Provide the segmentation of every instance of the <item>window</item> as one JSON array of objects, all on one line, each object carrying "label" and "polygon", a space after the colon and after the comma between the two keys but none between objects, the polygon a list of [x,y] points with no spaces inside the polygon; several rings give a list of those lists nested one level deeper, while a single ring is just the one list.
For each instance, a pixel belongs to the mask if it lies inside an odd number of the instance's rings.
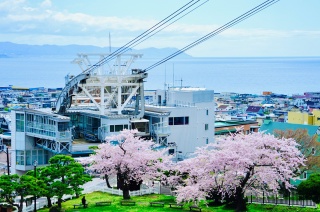
[{"label": "window", "polygon": [[184,117],[174,117],[174,125],[184,125]]},{"label": "window", "polygon": [[209,115],[209,110],[207,108],[206,113],[206,115]]},{"label": "window", "polygon": [[185,117],[185,125],[188,125],[189,123],[189,117]]},{"label": "window", "polygon": [[63,132],[68,130],[68,122],[61,122],[59,123],[58,124],[58,130],[59,132]]},{"label": "window", "polygon": [[18,150],[16,152],[16,164],[19,165],[25,165],[24,156],[24,151]]},{"label": "window", "polygon": [[169,117],[169,125],[174,125],[173,122],[173,117]]},{"label": "window", "polygon": [[44,164],[44,157],[43,150],[38,150],[37,161],[39,165],[42,164]]},{"label": "window", "polygon": [[32,161],[31,159],[32,163],[36,160],[37,160],[37,150],[32,150]]},{"label": "window", "polygon": [[149,122],[135,122],[131,123],[131,129],[136,129],[140,132],[150,133],[149,132]]},{"label": "window", "polygon": [[189,117],[169,117],[169,125],[188,125],[189,123]]},{"label": "window", "polygon": [[123,125],[115,125],[115,132],[118,132],[123,130]]},{"label": "window", "polygon": [[210,143],[209,142],[209,139],[207,137],[206,139],[206,144]]},{"label": "window", "polygon": [[26,165],[32,165],[31,151],[29,150],[27,150],[26,153]]},{"label": "window", "polygon": [[316,151],[315,148],[312,148],[311,153],[313,155],[315,155]]},{"label": "window", "polygon": [[169,149],[168,151],[169,155],[174,155],[175,149]]},{"label": "window", "polygon": [[16,131],[19,132],[24,132],[24,114],[21,114],[17,113],[16,116]]},{"label": "window", "polygon": [[205,130],[208,130],[209,128],[208,124],[205,124]]},{"label": "window", "polygon": [[119,132],[123,130],[124,129],[128,129],[128,125],[110,125],[110,132]]},{"label": "window", "polygon": [[307,179],[307,172],[303,172],[303,179]]}]

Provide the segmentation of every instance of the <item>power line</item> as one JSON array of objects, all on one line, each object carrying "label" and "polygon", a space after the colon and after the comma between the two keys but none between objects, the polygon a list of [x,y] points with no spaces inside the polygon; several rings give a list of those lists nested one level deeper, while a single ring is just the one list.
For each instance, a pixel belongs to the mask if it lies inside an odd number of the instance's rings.
[{"label": "power line", "polygon": [[235,25],[241,22],[259,12],[279,1],[280,0],[267,0],[252,9],[241,15],[231,21],[211,32],[197,40],[188,45],[172,54],[152,65],[142,71],[146,72],[167,61],[180,54],[209,39],[212,37],[217,35]]},{"label": "power line", "polygon": [[[134,45],[136,45],[140,43],[172,24],[173,23],[169,23],[170,21],[174,22],[187,15],[183,13],[185,13],[189,14],[188,10],[191,10],[189,9],[196,10],[191,8],[198,4],[202,0],[192,0],[159,22],[129,42],[123,46],[107,56],[95,64],[84,71],[85,73],[89,73],[91,72],[100,66],[110,61],[119,55],[124,53],[129,50]],[[165,26],[164,27],[157,31],[155,30],[159,29],[159,28],[163,26]],[[167,24],[166,26],[163,25]],[[149,34],[154,33],[151,35]]]},{"label": "power line", "polygon": [[157,31],[144,39],[138,43],[131,47],[134,47],[141,43],[142,42],[151,37],[160,31],[176,22],[185,16],[197,9],[201,6],[209,1],[210,0],[207,0],[201,4],[193,9],[182,16],[178,18],[172,22],[162,28],[161,28]]}]

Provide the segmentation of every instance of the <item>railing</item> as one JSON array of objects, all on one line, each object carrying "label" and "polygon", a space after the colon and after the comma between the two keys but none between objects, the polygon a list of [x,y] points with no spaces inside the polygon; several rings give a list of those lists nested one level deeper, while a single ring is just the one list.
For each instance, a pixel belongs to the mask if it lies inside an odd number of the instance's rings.
[{"label": "railing", "polygon": [[58,132],[52,131],[51,131],[44,129],[36,128],[27,126],[26,128],[26,132],[29,133],[35,134],[35,138],[37,134],[38,135],[42,135],[55,138],[59,140],[70,140],[72,135],[71,131],[65,131],[61,132],[57,131]]},{"label": "railing", "polygon": [[[149,188],[145,189],[141,189],[136,191],[129,191],[130,196],[139,196],[149,194],[157,193],[157,189],[153,188]],[[123,195],[123,191],[119,189],[107,188],[101,188],[100,191],[108,193],[115,195],[119,195],[119,196]]]},{"label": "railing", "polygon": [[67,140],[71,139],[72,134],[71,131],[67,131],[59,132],[58,130],[57,135],[57,139],[65,139],[63,140],[67,139]]},{"label": "railing", "polygon": [[169,134],[171,133],[170,128],[168,125],[168,122],[159,122],[161,123],[157,123],[152,125],[154,133],[158,135],[161,134]]},{"label": "railing", "polygon": [[[100,191],[112,194],[121,196],[123,194],[122,190],[110,188],[107,187],[105,182],[100,182],[96,179],[96,183],[92,182],[88,182],[87,186],[83,187],[84,189],[82,193],[90,193],[94,191]],[[148,187],[147,185],[143,185],[141,189],[137,191],[129,191],[130,196],[138,196],[155,193],[158,194],[160,193],[160,182],[155,181],[153,185],[153,187]],[[36,204],[37,210],[43,208],[48,205],[47,198],[43,197],[37,199]],[[22,211],[25,212],[29,212],[34,210],[34,201],[32,201],[32,203],[26,207],[24,206]],[[64,200],[71,199],[76,195],[63,195],[62,199]],[[58,201],[57,197],[53,197],[52,199],[51,197],[51,202],[54,206]],[[109,180],[113,181],[113,178]],[[94,183],[95,185],[91,184]]]},{"label": "railing", "polygon": [[298,198],[298,196],[296,195],[289,196],[284,198],[281,196],[275,195],[269,196],[262,194],[263,195],[258,195],[250,194],[252,195],[247,195],[248,203],[270,204],[279,205],[297,206],[308,207],[317,207],[316,203],[315,203],[311,200],[309,200]]},{"label": "railing", "polygon": [[175,106],[178,107],[195,107],[195,103],[186,102],[182,101],[175,100],[174,103]]},{"label": "railing", "polygon": [[26,132],[32,133],[34,134],[43,135],[51,137],[56,137],[56,134],[54,126],[46,124],[36,123],[38,122],[32,122],[28,121],[26,127]]},{"label": "railing", "polygon": [[[37,198],[36,205],[36,209],[38,210],[43,208],[48,205],[47,199],[43,197],[38,199]],[[31,202],[33,203],[29,205],[25,207],[25,206],[23,207],[22,212],[29,212],[34,211],[34,201]],[[52,204],[56,204],[58,200],[56,197],[52,197],[54,198],[51,198],[51,202]]]}]

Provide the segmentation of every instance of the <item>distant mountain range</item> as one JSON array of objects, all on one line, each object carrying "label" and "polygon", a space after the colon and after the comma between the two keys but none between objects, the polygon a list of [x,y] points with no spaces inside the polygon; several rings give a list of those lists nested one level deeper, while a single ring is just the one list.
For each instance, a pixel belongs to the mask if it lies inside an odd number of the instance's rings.
[{"label": "distant mountain range", "polygon": [[[101,47],[86,45],[67,45],[63,46],[55,45],[37,45],[17,44],[9,42],[0,42],[0,58],[4,58],[22,56],[38,56],[61,55],[71,55],[73,56],[79,53],[109,53],[109,47]],[[156,48],[147,48],[145,49],[138,49],[140,50],[133,49],[126,52],[127,53],[136,53],[143,54],[143,58],[155,58],[160,59],[166,57],[179,50],[175,48],[164,48],[160,49]],[[175,58],[188,58],[193,57],[187,54],[182,53]],[[110,50],[114,51],[119,48],[113,48]]]}]

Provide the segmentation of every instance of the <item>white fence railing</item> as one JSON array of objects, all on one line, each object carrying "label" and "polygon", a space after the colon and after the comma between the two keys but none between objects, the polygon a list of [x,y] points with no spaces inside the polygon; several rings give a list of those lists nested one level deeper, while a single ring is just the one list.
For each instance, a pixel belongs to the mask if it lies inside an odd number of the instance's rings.
[{"label": "white fence railing", "polygon": [[[129,191],[130,196],[139,196],[149,194],[158,193],[157,189],[153,188],[149,188],[145,189],[141,189],[136,191]],[[115,189],[106,187],[98,189],[103,192],[109,193],[115,195],[119,195],[119,196],[123,195],[123,191],[119,189]]]},{"label": "white fence railing", "polygon": [[[37,210],[43,208],[48,205],[47,199],[44,197],[40,197],[42,198],[38,198],[36,202],[36,208]],[[34,201],[32,201],[32,204],[23,207],[22,212],[30,212],[34,211]],[[52,197],[54,198],[51,198],[51,202],[52,204],[56,204],[58,200],[56,197]]]},{"label": "white fence railing", "polygon": [[[102,182],[98,180],[100,179],[94,179],[93,182],[89,182],[88,181],[87,186],[83,186],[83,194],[88,193],[90,193],[96,191],[100,191],[112,194],[121,196],[123,194],[122,190],[118,189],[109,188],[107,187],[105,182],[104,181]],[[149,187],[146,185],[142,185],[140,190],[136,191],[129,191],[130,196],[139,196],[143,195],[156,193],[159,194],[160,192],[160,183],[155,181],[151,187]],[[36,206],[37,210],[43,208],[47,205],[48,205],[47,199],[44,197],[40,197],[42,198],[38,198],[36,202]],[[22,212],[29,212],[34,211],[34,200],[30,205],[26,206],[24,205]],[[61,198],[64,200],[71,199],[76,195],[65,195]],[[56,196],[51,199],[52,204],[56,204],[58,200]]]}]

